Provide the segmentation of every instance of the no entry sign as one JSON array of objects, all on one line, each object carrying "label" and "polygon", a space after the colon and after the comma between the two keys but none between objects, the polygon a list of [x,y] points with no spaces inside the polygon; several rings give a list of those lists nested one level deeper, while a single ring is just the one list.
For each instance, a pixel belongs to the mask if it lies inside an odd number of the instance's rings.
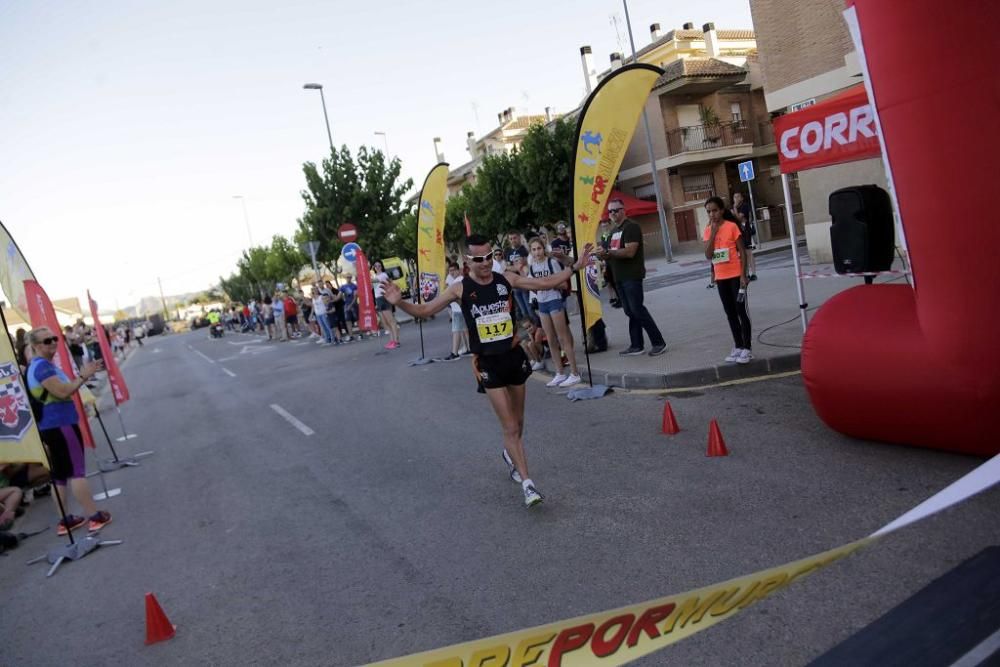
[{"label": "no entry sign", "polygon": [[352,223],[343,223],[338,229],[338,235],[341,241],[345,243],[354,242],[357,238],[357,229]]}]

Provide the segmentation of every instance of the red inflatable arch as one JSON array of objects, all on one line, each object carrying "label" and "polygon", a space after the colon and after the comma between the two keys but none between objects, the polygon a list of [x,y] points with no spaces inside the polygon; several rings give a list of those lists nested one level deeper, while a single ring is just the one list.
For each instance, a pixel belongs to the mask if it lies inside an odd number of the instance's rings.
[{"label": "red inflatable arch", "polygon": [[802,355],[803,378],[816,412],[829,426],[843,433],[861,438],[983,455],[1000,453],[1000,209],[996,204],[1000,188],[1000,75],[996,72],[1000,2],[989,0],[855,0],[852,4],[859,26],[868,71],[909,251],[915,285],[859,285],[832,298],[819,309],[804,336]]}]

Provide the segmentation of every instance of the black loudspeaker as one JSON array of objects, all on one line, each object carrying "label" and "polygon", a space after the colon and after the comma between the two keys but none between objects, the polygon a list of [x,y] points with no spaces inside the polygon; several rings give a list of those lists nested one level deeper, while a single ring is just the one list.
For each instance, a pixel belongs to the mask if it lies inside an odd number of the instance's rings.
[{"label": "black loudspeaker", "polygon": [[835,271],[841,274],[885,271],[891,268],[894,251],[894,227],[891,201],[888,192],[875,185],[864,185],[840,189],[829,195],[829,212],[833,221],[830,231]]}]

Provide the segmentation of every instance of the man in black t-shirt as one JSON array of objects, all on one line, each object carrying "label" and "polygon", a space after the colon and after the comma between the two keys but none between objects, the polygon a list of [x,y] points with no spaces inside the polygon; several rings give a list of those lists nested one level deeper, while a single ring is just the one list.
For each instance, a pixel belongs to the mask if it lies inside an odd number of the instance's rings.
[{"label": "man in black t-shirt", "polygon": [[[515,230],[508,233],[508,239],[509,245],[504,254],[507,264],[507,269],[520,273],[526,264],[529,253],[527,247],[523,244],[521,232]],[[514,295],[515,302],[522,319],[529,319],[535,323],[540,324],[539,320],[530,305],[529,293],[525,290],[514,288]]]},{"label": "man in black t-shirt", "polygon": [[567,225],[562,222],[556,223],[556,236],[551,242],[551,249],[553,256],[560,260],[565,257],[570,257],[572,254],[572,243],[569,236]]},{"label": "man in black t-shirt", "polygon": [[607,248],[600,248],[596,254],[607,261],[613,274],[618,295],[629,322],[630,346],[619,353],[623,356],[636,356],[644,353],[643,329],[649,337],[651,346],[649,356],[658,356],[666,352],[666,344],[655,322],[643,302],[644,298],[642,283],[645,276],[645,269],[642,233],[639,225],[625,216],[624,202],[620,199],[612,199],[608,204],[607,211],[614,225]]}]

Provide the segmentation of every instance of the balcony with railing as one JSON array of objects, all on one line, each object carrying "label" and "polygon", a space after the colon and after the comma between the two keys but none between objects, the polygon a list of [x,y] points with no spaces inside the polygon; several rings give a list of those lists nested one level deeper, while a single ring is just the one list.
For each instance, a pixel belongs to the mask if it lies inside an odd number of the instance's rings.
[{"label": "balcony with railing", "polygon": [[750,154],[754,143],[754,130],[747,121],[735,121],[683,127],[667,131],[668,148],[670,153],[668,161],[669,166],[731,159]]}]

